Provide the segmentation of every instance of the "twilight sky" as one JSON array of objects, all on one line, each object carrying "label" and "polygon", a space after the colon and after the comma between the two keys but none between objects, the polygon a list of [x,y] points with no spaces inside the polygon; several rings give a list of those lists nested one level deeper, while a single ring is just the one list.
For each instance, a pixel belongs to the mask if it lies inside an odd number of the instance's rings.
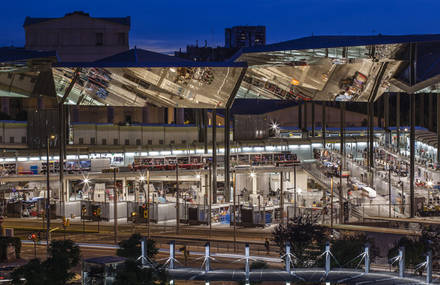
[{"label": "twilight sky", "polygon": [[55,0],[28,0],[12,1],[2,0],[3,15],[0,19],[0,46],[24,46],[24,31],[22,26],[26,16],[39,17],[60,17],[69,12],[80,10],[87,12],[96,17],[115,17],[132,16],[130,45],[162,52],[168,52],[184,48],[188,44],[195,44],[197,39],[200,44],[206,40],[210,46],[223,45],[224,39],[224,28],[236,25],[267,25],[267,42],[272,43],[312,35],[344,35],[395,34],[440,33],[440,1],[436,0],[308,0],[196,0],[180,1],[164,0],[79,0],[71,1]]}]

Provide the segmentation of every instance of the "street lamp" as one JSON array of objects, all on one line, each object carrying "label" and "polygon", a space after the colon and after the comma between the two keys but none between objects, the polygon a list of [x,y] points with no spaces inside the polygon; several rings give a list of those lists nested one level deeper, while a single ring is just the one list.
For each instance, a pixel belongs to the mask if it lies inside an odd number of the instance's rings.
[{"label": "street lamp", "polygon": [[430,189],[432,189],[433,183],[432,181],[428,181],[427,183],[428,189],[427,188],[428,194],[428,198],[427,205],[431,204],[430,203]]}]

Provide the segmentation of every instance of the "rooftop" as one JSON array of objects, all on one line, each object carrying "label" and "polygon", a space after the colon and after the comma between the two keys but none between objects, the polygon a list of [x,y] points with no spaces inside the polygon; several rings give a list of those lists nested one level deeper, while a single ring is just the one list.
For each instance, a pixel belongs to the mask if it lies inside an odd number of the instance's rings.
[{"label": "rooftop", "polygon": [[130,26],[131,22],[131,20],[130,16],[124,17],[91,17],[89,13],[86,13],[82,11],[73,11],[75,12],[67,13],[64,17],[54,18],[36,18],[27,16],[23,25],[23,27],[26,27],[31,25],[49,21],[56,19],[67,18],[65,17],[74,16],[82,16],[100,20],[111,22],[123,25]]}]

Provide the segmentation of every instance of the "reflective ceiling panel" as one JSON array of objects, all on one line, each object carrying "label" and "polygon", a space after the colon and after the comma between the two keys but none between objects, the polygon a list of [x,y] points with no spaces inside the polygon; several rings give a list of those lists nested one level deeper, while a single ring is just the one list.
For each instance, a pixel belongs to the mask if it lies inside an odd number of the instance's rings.
[{"label": "reflective ceiling panel", "polygon": [[22,48],[9,47],[0,48],[0,97],[8,97],[27,98],[33,96],[38,96],[42,95],[55,97],[51,72],[51,65],[56,62],[56,54],[53,52],[42,52],[26,50]]},{"label": "reflective ceiling panel", "polygon": [[[237,95],[238,98],[287,99],[299,101],[343,101],[364,102],[370,100],[377,100],[382,93],[388,91],[401,91],[389,82],[400,66],[406,62],[402,60],[401,53],[407,44],[393,44],[383,45],[365,46],[295,50],[242,53],[235,61],[246,61],[250,65]],[[378,84],[378,91],[375,98],[370,98],[375,84]]]},{"label": "reflective ceiling panel", "polygon": [[[243,65],[232,64],[232,66],[167,67],[84,67],[79,70],[79,76],[66,100],[66,104],[85,105],[120,106],[145,106],[149,104],[168,107],[191,108],[224,108],[239,78]],[[75,67],[53,67],[53,74],[57,95],[63,97],[74,75]]]}]

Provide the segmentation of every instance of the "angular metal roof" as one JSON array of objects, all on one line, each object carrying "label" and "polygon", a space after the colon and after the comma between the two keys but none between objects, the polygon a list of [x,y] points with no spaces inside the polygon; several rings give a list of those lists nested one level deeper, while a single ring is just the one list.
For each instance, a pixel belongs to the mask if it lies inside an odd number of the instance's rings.
[{"label": "angular metal roof", "polygon": [[[57,95],[62,98],[68,93],[65,101],[67,104],[86,105],[119,106],[144,106],[151,104],[159,106],[189,108],[224,108],[234,90],[245,67],[246,63],[207,63],[195,62],[140,49],[134,49],[91,63],[61,63],[52,68]],[[71,91],[67,92],[72,81],[75,76],[77,78]]]},{"label": "angular metal roof", "polygon": [[0,97],[26,97],[43,95],[55,97],[54,86],[52,79],[51,67],[53,63],[57,61],[57,57],[55,52],[25,50],[24,48],[8,47],[0,48]]},{"label": "angular metal roof", "polygon": [[[143,106],[150,104],[161,106],[191,108],[223,108],[231,103],[235,97],[247,99],[251,98],[302,101],[340,101],[361,102],[377,100],[384,92],[440,92],[440,35],[417,35],[389,36],[379,35],[377,36],[325,36],[309,37],[273,44],[242,49],[230,61],[218,63],[204,62],[196,62],[136,48],[92,63],[60,63],[52,65],[54,89],[59,98],[63,98],[67,104],[114,106]],[[409,87],[408,79],[409,49],[410,43],[416,43],[416,83]],[[30,96],[36,92],[14,90],[11,94],[18,96]],[[27,67],[37,71],[41,70],[37,60]],[[5,52],[4,58],[15,58]],[[0,48],[0,59],[3,56]]]},{"label": "angular metal roof", "polygon": [[[380,35],[376,36],[325,36],[309,37],[263,46],[244,48],[235,55],[232,60],[247,63],[249,68],[236,98],[263,98],[326,101],[373,101],[386,91],[407,91],[405,84],[395,79],[396,75],[408,65],[409,54],[408,49],[410,43],[416,43],[422,47],[425,46],[435,50],[440,48],[440,35],[419,35],[387,36]],[[432,68],[427,76],[437,75],[438,71]],[[430,51],[422,50],[424,56],[429,55]],[[426,84],[433,84],[432,80]]]}]

